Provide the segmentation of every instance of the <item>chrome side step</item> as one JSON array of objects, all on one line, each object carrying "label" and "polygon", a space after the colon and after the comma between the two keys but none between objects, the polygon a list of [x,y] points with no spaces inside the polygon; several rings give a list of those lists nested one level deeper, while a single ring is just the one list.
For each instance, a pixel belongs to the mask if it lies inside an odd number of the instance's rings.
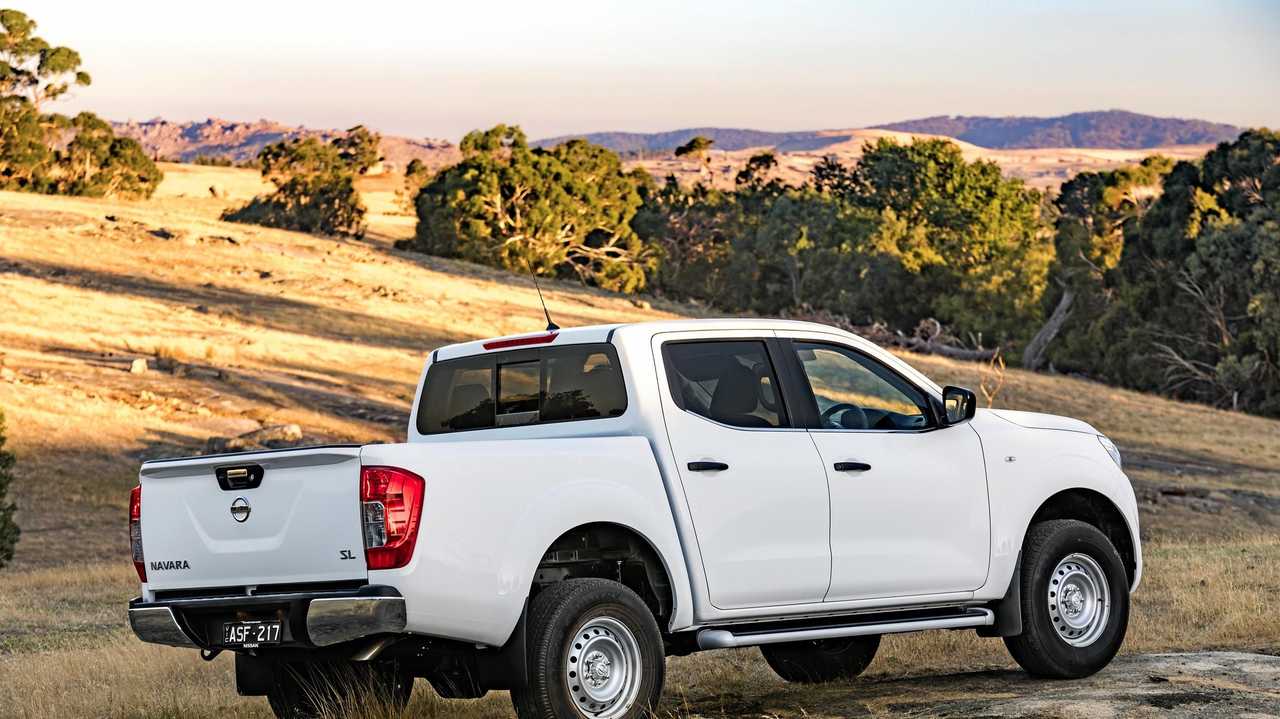
[{"label": "chrome side step", "polygon": [[843,625],[762,631],[752,631],[746,628],[738,628],[736,633],[732,630],[711,628],[698,631],[697,642],[700,649],[720,649],[780,643],[941,629],[970,628],[994,624],[994,611],[984,608],[970,608],[958,614]]}]

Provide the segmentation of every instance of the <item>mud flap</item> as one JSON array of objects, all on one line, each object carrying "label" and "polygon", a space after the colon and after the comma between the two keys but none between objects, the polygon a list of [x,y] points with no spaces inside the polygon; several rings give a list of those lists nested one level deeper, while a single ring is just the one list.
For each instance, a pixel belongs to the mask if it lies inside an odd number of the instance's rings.
[{"label": "mud flap", "polygon": [[265,696],[271,688],[273,677],[273,670],[274,662],[263,658],[237,653],[235,657],[235,673],[237,693],[241,696]]},{"label": "mud flap", "polygon": [[1016,567],[1005,595],[993,609],[995,613],[994,625],[977,628],[978,635],[985,637],[1010,637],[1020,635],[1023,631],[1021,596],[1021,554],[1019,554]]},{"label": "mud flap", "polygon": [[528,601],[515,628],[503,647],[468,651],[445,659],[439,664],[423,673],[440,697],[454,699],[483,697],[489,690],[507,690],[528,687],[528,663],[526,637]]},{"label": "mud flap", "polygon": [[489,659],[488,666],[482,665],[482,670],[489,676],[497,679],[494,683],[501,683],[505,689],[528,687],[528,658],[526,641],[528,610],[529,603],[527,599],[518,622],[511,636],[497,654]]}]

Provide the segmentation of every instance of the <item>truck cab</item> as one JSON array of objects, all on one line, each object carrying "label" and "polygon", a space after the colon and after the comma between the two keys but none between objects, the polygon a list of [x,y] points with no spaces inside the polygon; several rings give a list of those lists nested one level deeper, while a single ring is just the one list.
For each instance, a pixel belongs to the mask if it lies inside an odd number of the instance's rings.
[{"label": "truck cab", "polygon": [[789,681],[821,681],[857,675],[870,662],[883,633],[963,628],[1004,639],[1014,657],[1033,674],[1082,677],[1106,665],[1124,639],[1129,595],[1142,574],[1135,499],[1114,444],[1083,421],[1032,413],[977,409],[972,391],[938,385],[897,357],[848,332],[812,323],[749,319],[678,321],[576,328],[456,344],[432,350],[421,377],[404,443],[296,449],[147,462],[142,468],[130,523],[143,594],[130,605],[130,621],[142,640],[236,653],[239,691],[267,695],[278,715],[305,716],[318,710],[301,686],[311,681],[342,692],[335,667],[407,700],[413,677],[425,677],[443,696],[466,697],[509,688],[520,716],[624,717],[652,710],[660,693],[664,655],[759,645],[771,667]]}]

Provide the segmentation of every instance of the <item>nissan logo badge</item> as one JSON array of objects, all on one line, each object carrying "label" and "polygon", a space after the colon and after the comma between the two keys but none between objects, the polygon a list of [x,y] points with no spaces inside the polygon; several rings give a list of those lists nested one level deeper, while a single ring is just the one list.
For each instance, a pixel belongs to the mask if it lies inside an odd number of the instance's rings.
[{"label": "nissan logo badge", "polygon": [[231,503],[230,510],[232,516],[235,521],[242,523],[246,521],[250,515],[251,511],[251,507],[246,499],[242,497],[238,497]]}]

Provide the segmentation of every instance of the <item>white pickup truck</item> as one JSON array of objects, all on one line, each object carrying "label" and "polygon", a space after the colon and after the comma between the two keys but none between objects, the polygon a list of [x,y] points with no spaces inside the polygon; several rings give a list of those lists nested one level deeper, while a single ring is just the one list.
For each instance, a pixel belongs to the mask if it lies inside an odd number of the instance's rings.
[{"label": "white pickup truck", "polygon": [[143,591],[129,606],[130,625],[143,641],[235,654],[237,689],[242,695],[266,695],[278,716],[310,716],[370,685],[393,702],[407,702],[415,677],[424,677],[445,698],[479,697],[491,689],[509,689],[519,717],[634,717],[654,709],[662,692],[665,655],[756,645],[782,679],[803,682],[853,678],[871,662],[883,633],[967,629],[1003,640],[1018,663],[1036,676],[1081,677],[1105,667],[1122,643],[1142,567],[1135,497],[1114,444],[1083,421],[1035,413],[976,409],[972,391],[937,385],[904,362],[855,335],[822,325],[777,320],[694,320],[577,328],[451,345],[433,351],[422,375],[405,443],[302,448],[152,461],[143,464],[129,509],[132,552]]}]

